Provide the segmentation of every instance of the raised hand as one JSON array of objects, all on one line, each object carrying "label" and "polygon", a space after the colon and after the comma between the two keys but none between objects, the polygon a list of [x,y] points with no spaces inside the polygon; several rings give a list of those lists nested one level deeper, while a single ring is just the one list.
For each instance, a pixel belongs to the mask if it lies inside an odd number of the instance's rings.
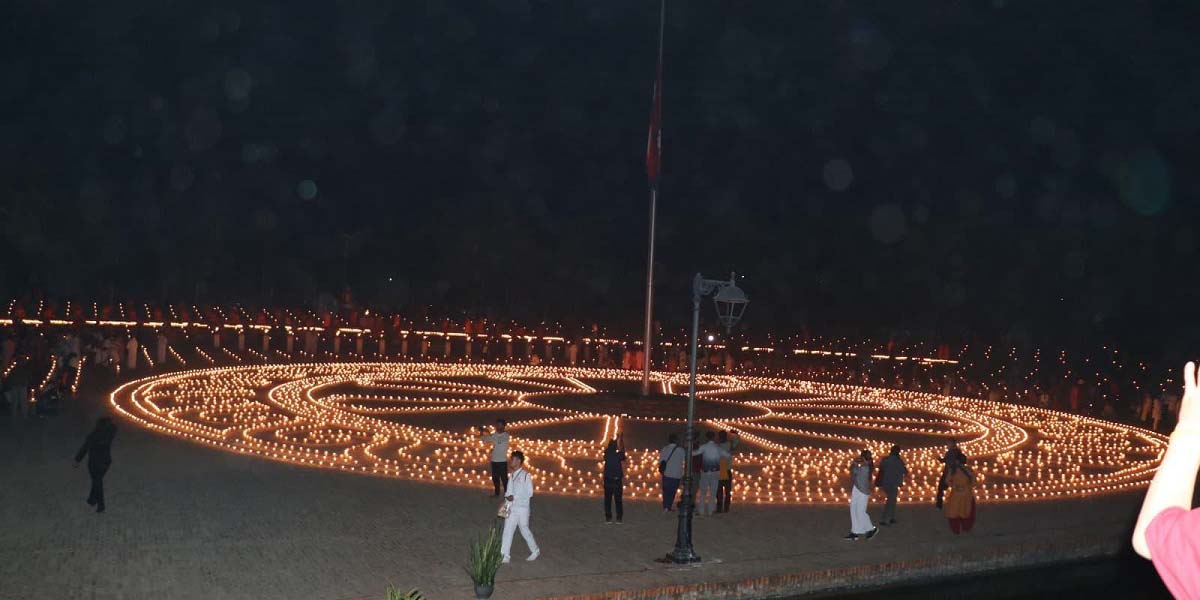
[{"label": "raised hand", "polygon": [[1200,435],[1200,372],[1194,362],[1189,362],[1185,365],[1183,374],[1184,384],[1184,393],[1180,407],[1177,428],[1188,428]]}]

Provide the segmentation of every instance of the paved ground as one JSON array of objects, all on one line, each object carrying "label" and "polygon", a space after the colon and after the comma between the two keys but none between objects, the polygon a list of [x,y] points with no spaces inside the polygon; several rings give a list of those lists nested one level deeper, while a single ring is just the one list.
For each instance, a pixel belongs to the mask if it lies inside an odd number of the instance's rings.
[{"label": "paved ground", "polygon": [[[350,599],[382,598],[386,583],[422,588],[430,598],[470,598],[470,583],[463,569],[468,541],[491,524],[496,505],[486,492],[306,469],[212,450],[159,436],[124,423],[114,448],[114,466],[107,479],[109,512],[96,516],[83,502],[87,492],[86,469],[72,470],[70,457],[89,428],[96,406],[73,408],[51,420],[15,420],[0,416],[0,519],[0,599],[85,598],[259,599],[264,598]],[[697,551],[712,562],[701,567],[667,567],[652,561],[672,548],[676,521],[645,502],[630,504],[624,526],[605,526],[599,500],[537,496],[532,524],[544,554],[538,562],[526,563],[523,541],[515,541],[514,563],[501,569],[495,599],[526,598],[750,578],[950,556],[986,557],[1004,549],[1033,544],[1051,548],[1087,538],[1120,543],[1131,528],[1141,498],[1126,495],[1037,505],[982,506],[975,532],[956,538],[933,507],[901,507],[901,523],[868,542],[842,541],[849,524],[848,510],[735,506],[735,513],[697,520],[695,531]]]}]

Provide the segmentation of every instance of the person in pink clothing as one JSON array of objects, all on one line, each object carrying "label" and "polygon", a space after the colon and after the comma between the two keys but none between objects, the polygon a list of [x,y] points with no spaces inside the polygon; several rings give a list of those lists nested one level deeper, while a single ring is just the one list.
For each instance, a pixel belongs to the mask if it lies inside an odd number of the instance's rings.
[{"label": "person in pink clothing", "polygon": [[1193,492],[1200,463],[1200,384],[1195,363],[1189,362],[1184,367],[1185,392],[1181,404],[1178,422],[1158,470],[1148,490],[1134,530],[1132,544],[1138,554],[1152,561],[1161,578],[1174,597],[1181,600],[1200,600],[1200,509],[1191,509]]}]

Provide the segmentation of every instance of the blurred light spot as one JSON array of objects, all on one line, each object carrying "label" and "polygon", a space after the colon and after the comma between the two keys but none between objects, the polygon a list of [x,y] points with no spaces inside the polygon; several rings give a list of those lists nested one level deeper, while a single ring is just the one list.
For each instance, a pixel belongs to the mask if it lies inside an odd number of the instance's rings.
[{"label": "blurred light spot", "polygon": [[208,17],[200,25],[201,34],[206,38],[210,40],[214,40],[218,38],[220,34],[220,22],[214,17]]},{"label": "blurred light spot", "polygon": [[853,181],[854,175],[850,164],[846,160],[839,158],[835,158],[825,163],[823,170],[823,176],[826,186],[833,191],[843,191],[849,188]]},{"label": "blurred light spot", "polygon": [[242,159],[244,163],[249,164],[260,162],[269,162],[273,161],[277,154],[277,150],[272,144],[260,143],[245,143],[242,149]]},{"label": "blurred light spot", "polygon": [[125,139],[126,131],[126,126],[123,118],[119,116],[112,116],[107,121],[103,131],[103,137],[106,143],[113,145],[119,144]]},{"label": "blurred light spot", "polygon": [[276,226],[278,219],[275,213],[269,209],[261,208],[255,212],[255,222],[259,229],[263,231],[270,231]]},{"label": "blurred light spot", "polygon": [[300,141],[300,150],[305,157],[314,160],[321,160],[325,154],[324,146],[315,138],[307,137]]},{"label": "blurred light spot", "polygon": [[1189,226],[1185,226],[1177,231],[1174,238],[1174,247],[1176,252],[1180,254],[1187,255],[1192,254],[1195,250],[1196,242],[1194,230]]},{"label": "blurred light spot", "polygon": [[964,286],[955,282],[949,282],[944,285],[941,298],[943,305],[951,307],[959,306],[965,303],[966,297],[966,291]]},{"label": "blurred light spot", "polygon": [[241,21],[240,15],[236,13],[230,13],[224,16],[224,27],[227,33],[235,33],[240,29]]},{"label": "blurred light spot", "polygon": [[249,143],[251,144],[243,144],[242,157],[244,163],[252,164],[262,159],[263,155],[262,147],[257,144]]},{"label": "blurred light spot", "polygon": [[1057,219],[1059,212],[1059,202],[1057,196],[1053,194],[1045,194],[1039,198],[1035,211],[1039,219],[1046,222],[1052,222]]},{"label": "blurred light spot", "polygon": [[247,100],[253,86],[253,80],[250,74],[242,68],[235,68],[228,71],[225,76],[224,85],[226,96],[229,100],[236,102]]},{"label": "blurred light spot", "polygon": [[1057,132],[1057,127],[1055,123],[1047,117],[1041,116],[1037,116],[1031,121],[1030,130],[1031,138],[1035,144],[1046,145],[1053,143]]},{"label": "blurred light spot", "polygon": [[919,204],[914,208],[913,215],[913,221],[919,223],[924,223],[928,221],[930,213],[928,206],[924,204]]},{"label": "blurred light spot", "polygon": [[806,198],[805,205],[806,212],[809,217],[814,218],[820,217],[824,209],[824,199],[818,195],[813,195]]},{"label": "blurred light spot", "polygon": [[1168,167],[1157,150],[1153,148],[1141,148],[1121,164],[1117,173],[1119,195],[1124,203],[1139,214],[1149,216],[1161,213],[1171,203],[1172,184],[1171,175]]},{"label": "blurred light spot", "polygon": [[897,204],[884,204],[874,207],[870,216],[870,229],[872,237],[877,241],[888,244],[902,240],[907,233],[907,220],[902,209]]},{"label": "blurred light spot", "polygon": [[1062,257],[1062,268],[1064,275],[1070,278],[1077,279],[1082,278],[1084,274],[1086,265],[1086,256],[1080,251],[1071,251]]},{"label": "blurred light spot", "polygon": [[851,59],[856,69],[864,71],[878,71],[887,66],[891,55],[891,47],[888,41],[882,37],[876,29],[869,25],[860,25],[853,28],[850,33],[851,49]]},{"label": "blurred light spot", "polygon": [[1066,169],[1073,169],[1080,163],[1082,156],[1083,149],[1078,137],[1074,131],[1068,129],[1057,132],[1053,144],[1055,161],[1062,167]]},{"label": "blurred light spot", "polygon": [[297,187],[297,193],[300,198],[304,200],[312,200],[318,195],[318,188],[314,181],[307,179],[300,181]]},{"label": "blurred light spot", "polygon": [[222,133],[222,125],[220,119],[216,113],[206,108],[195,111],[185,126],[185,135],[189,148],[193,151],[201,151],[206,150],[214,146],[220,138]]},{"label": "blurred light spot", "polygon": [[191,168],[184,165],[176,165],[172,167],[169,178],[172,189],[178,192],[186,191],[192,184],[194,180],[194,173]]},{"label": "blurred light spot", "polygon": [[368,127],[371,136],[379,145],[391,145],[400,141],[406,130],[405,116],[399,109],[390,106],[371,118]]},{"label": "blurred light spot", "polygon": [[109,194],[105,185],[101,182],[90,178],[84,180],[79,186],[80,212],[84,222],[91,224],[99,224],[106,218],[109,208]]},{"label": "blurred light spot", "polygon": [[1097,201],[1089,204],[1088,210],[1088,214],[1092,227],[1100,229],[1116,226],[1118,218],[1118,213],[1116,205],[1107,201]]},{"label": "blurred light spot", "polygon": [[1000,198],[1008,200],[1013,198],[1016,193],[1016,182],[1012,175],[1005,174],[998,177],[995,182],[995,189],[996,193]]}]

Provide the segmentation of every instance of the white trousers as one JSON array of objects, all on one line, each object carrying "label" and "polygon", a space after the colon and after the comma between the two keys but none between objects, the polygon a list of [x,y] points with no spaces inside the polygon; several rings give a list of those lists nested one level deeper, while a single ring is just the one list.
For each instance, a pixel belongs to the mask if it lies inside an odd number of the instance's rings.
[{"label": "white trousers", "polygon": [[509,516],[505,521],[502,538],[501,553],[502,557],[509,557],[513,538],[514,532],[518,527],[531,553],[538,552],[538,547],[529,526],[530,509],[526,507],[520,507],[512,506]]},{"label": "white trousers", "polygon": [[855,486],[851,493],[850,507],[851,519],[851,533],[859,535],[865,534],[874,528],[867,512],[869,499],[869,495],[862,492]]},{"label": "white trousers", "polygon": [[697,498],[697,509],[701,514],[712,515],[715,507],[719,480],[719,471],[707,471],[701,473],[699,492]]}]

